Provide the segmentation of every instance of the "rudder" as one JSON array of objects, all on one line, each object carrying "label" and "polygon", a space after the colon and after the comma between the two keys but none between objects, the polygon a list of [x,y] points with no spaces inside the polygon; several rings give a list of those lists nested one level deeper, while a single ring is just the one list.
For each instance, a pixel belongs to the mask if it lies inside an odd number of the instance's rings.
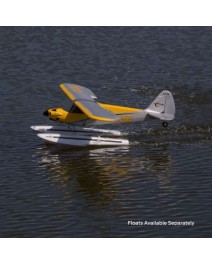
[{"label": "rudder", "polygon": [[171,92],[167,90],[163,90],[155,99],[149,106],[146,110],[147,113],[151,116],[157,118],[161,120],[173,120],[175,116],[175,104],[173,96]]}]

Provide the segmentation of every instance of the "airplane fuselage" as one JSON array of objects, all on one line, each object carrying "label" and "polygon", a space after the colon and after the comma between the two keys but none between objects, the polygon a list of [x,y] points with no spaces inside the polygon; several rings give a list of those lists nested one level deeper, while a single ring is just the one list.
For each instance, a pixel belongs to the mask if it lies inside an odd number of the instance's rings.
[{"label": "airplane fuselage", "polygon": [[44,112],[44,115],[48,116],[50,120],[57,121],[63,123],[71,124],[84,125],[88,124],[92,125],[111,124],[127,123],[143,121],[145,118],[147,114],[144,110],[136,108],[132,108],[114,105],[99,103],[97,102],[98,105],[106,110],[110,111],[118,116],[118,119],[114,121],[106,121],[108,122],[91,119],[78,108],[74,107],[72,111],[67,111],[61,108],[51,108]]}]

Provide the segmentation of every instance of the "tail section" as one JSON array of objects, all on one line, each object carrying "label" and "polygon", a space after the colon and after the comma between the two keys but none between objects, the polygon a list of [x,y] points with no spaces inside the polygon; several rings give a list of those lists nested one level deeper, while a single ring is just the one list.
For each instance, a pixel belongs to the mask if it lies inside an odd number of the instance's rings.
[{"label": "tail section", "polygon": [[[167,90],[163,90],[149,106],[146,110],[147,113],[151,116],[155,118],[157,118],[164,121],[169,121],[174,119],[175,115],[175,104],[173,96],[171,92]],[[163,124],[165,127],[169,125],[166,123]]]}]

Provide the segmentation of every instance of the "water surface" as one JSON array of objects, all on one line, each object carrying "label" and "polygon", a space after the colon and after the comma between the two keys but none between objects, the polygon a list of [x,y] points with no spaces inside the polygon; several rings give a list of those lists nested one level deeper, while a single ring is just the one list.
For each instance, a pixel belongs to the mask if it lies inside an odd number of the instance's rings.
[{"label": "water surface", "polygon": [[[0,93],[1,112],[0,121],[1,126],[0,157],[0,237],[212,237],[212,194],[211,158],[212,138],[211,108],[212,92],[212,29],[208,27],[50,27],[0,27]],[[70,102],[57,86],[63,82],[70,82],[88,87],[97,95],[101,102],[144,108],[164,89],[168,89],[173,93],[176,104],[176,118],[166,129],[161,126],[161,122],[154,120],[142,123],[113,126],[123,131],[131,143],[129,147],[103,148],[73,148],[46,144],[31,131],[30,125],[54,124],[41,114],[48,107],[68,107]],[[137,221],[195,221],[195,226],[128,226],[128,220]]]}]

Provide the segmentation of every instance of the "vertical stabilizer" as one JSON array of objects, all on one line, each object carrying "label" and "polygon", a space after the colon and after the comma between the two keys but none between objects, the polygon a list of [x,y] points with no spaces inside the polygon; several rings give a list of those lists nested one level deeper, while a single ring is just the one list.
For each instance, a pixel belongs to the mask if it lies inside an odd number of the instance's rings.
[{"label": "vertical stabilizer", "polygon": [[149,106],[146,110],[146,111],[150,116],[163,120],[173,120],[175,115],[175,104],[173,96],[171,92],[167,90],[163,90],[155,99]]}]

